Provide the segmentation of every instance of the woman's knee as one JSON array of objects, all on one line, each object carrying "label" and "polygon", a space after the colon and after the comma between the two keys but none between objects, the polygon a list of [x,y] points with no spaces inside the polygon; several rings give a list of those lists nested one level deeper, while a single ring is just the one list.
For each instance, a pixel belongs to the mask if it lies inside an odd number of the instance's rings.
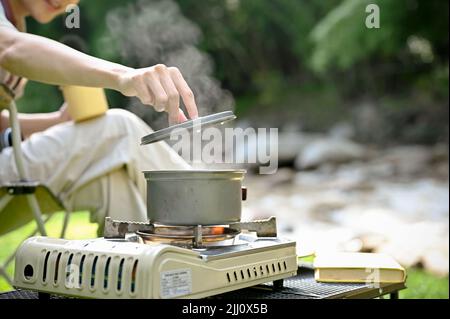
[{"label": "woman's knee", "polygon": [[138,121],[139,119],[135,114],[124,109],[111,109],[107,111],[106,117],[114,121]]},{"label": "woman's knee", "polygon": [[132,130],[136,129],[140,131],[151,132],[151,128],[141,119],[133,113],[123,109],[111,109],[107,112],[106,117],[108,118],[108,122],[112,122],[112,125],[122,125],[130,134],[130,129]]}]

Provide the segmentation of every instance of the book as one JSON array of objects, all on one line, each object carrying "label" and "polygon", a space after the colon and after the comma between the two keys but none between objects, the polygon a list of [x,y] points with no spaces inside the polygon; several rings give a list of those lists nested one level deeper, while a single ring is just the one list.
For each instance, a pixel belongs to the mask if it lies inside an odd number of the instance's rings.
[{"label": "book", "polygon": [[403,283],[406,279],[406,271],[395,259],[388,255],[377,253],[343,253],[321,253],[316,256],[314,263],[315,279],[319,282],[337,282],[360,283]]}]

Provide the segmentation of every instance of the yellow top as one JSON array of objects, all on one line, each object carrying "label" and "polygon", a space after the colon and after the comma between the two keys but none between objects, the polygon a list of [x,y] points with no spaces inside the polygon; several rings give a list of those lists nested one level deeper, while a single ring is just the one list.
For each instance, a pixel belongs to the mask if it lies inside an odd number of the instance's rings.
[{"label": "yellow top", "polygon": [[91,119],[102,115],[106,113],[108,109],[108,103],[104,89],[100,88],[93,88],[73,86],[65,86],[61,87],[64,98],[68,105],[68,111],[71,117],[75,122],[79,122]]}]

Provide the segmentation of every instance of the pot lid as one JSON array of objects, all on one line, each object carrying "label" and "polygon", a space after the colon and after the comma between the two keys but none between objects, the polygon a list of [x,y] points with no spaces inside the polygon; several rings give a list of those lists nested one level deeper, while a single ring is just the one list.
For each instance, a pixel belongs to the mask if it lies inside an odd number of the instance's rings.
[{"label": "pot lid", "polygon": [[231,111],[223,112],[201,117],[195,120],[186,121],[186,122],[171,126],[152,133],[146,136],[141,139],[141,145],[145,145],[161,141],[166,139],[170,137],[173,132],[177,130],[186,130],[191,133],[195,128],[200,128],[211,126],[217,124],[223,125],[223,124],[232,120],[236,119],[235,114]]}]

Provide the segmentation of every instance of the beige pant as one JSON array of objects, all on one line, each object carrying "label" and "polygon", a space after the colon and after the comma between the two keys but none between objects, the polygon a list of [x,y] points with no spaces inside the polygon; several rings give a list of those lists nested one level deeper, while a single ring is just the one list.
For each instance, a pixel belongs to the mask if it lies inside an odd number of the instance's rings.
[{"label": "beige pant", "polygon": [[[144,122],[133,114],[123,110],[115,109],[110,111],[104,116],[80,124],[68,123],[55,126],[41,133],[35,134],[21,144],[28,176],[32,180],[41,181],[57,194],[71,211],[86,210],[91,211],[91,220],[102,225],[105,215],[122,220],[146,221],[146,182],[142,171],[147,170],[176,169],[188,169],[189,165],[165,143],[161,142],[145,146],[140,146],[140,138],[152,132]],[[0,153],[0,183],[18,180],[11,147]]]}]

